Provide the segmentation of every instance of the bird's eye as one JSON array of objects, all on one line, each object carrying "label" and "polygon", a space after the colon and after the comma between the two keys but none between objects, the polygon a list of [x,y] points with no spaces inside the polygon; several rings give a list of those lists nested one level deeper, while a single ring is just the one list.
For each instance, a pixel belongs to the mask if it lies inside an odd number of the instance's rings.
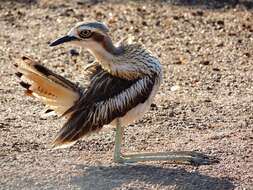
[{"label": "bird's eye", "polygon": [[80,30],[79,36],[82,38],[89,38],[92,34],[93,33],[89,30],[82,30],[81,32]]}]

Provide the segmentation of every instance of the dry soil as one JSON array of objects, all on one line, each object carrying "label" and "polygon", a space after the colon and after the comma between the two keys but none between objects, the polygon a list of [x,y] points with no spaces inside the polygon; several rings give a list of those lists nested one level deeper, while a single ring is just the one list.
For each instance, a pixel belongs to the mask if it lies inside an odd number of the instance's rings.
[{"label": "dry soil", "polygon": [[[253,16],[252,1],[177,1],[173,2],[159,1],[79,1],[41,0],[36,2],[30,1],[1,1],[0,6],[0,108],[0,189],[104,189],[209,189],[214,190],[237,189],[253,189],[253,69]],[[142,120],[127,127],[125,133],[124,152],[191,150],[202,152],[220,158],[220,164],[198,167],[171,165],[165,162],[140,163],[135,165],[122,165],[114,164],[112,158],[114,139],[114,131],[109,129],[84,139],[68,149],[58,150],[51,150],[50,143],[65,121],[55,117],[45,118],[41,116],[44,106],[34,98],[23,96],[23,90],[19,85],[12,66],[13,60],[25,54],[32,57],[54,71],[61,74],[71,80],[82,83],[83,76],[83,68],[95,59],[85,51],[75,48],[79,52],[79,56],[71,56],[69,52],[73,47],[67,45],[49,49],[48,43],[66,33],[76,22],[84,20],[99,20],[108,24],[112,38],[115,42],[126,38],[143,44],[157,55],[163,65],[164,73],[164,81],[152,107]]]}]

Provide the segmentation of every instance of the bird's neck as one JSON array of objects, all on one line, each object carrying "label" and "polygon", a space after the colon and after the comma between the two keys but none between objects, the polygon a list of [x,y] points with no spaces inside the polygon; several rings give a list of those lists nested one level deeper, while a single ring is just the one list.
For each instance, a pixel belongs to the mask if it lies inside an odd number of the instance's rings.
[{"label": "bird's neck", "polygon": [[98,43],[91,48],[89,50],[92,55],[93,53],[93,55],[102,67],[102,68],[110,73],[115,76],[120,75],[120,73],[124,72],[123,68],[122,70],[121,68],[122,64],[124,64],[127,62],[123,61],[124,57],[124,50],[123,46],[115,46],[112,42],[110,38],[107,38],[103,41],[99,43]]},{"label": "bird's neck", "polygon": [[123,49],[121,46],[117,47],[113,44],[110,38],[106,38],[102,41],[100,42],[95,44],[89,49],[90,51],[97,60],[97,61],[103,65],[111,64],[115,58],[115,57],[119,56],[123,53]]},{"label": "bird's neck", "polygon": [[[142,77],[145,75],[150,75],[152,71],[151,66],[148,66],[148,61],[146,52],[145,55],[142,55],[145,51],[141,49],[136,49],[135,47],[129,48],[131,46],[126,47],[121,45],[117,47],[113,45],[112,41],[109,38],[108,41],[104,41],[104,42],[96,45],[96,47],[92,48],[89,49],[91,53],[92,53],[104,70],[115,76],[129,80],[134,80]],[[148,56],[150,60],[154,58],[152,56],[152,58]],[[158,61],[155,58],[154,62]]]}]

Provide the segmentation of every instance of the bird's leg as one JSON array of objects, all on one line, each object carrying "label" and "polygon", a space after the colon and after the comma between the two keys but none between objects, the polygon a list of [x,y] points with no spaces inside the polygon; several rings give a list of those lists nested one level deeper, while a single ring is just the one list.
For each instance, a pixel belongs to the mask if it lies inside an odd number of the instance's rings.
[{"label": "bird's leg", "polygon": [[121,150],[122,141],[123,135],[123,127],[122,127],[119,119],[116,119],[116,127],[115,142],[114,157],[114,161],[118,163],[123,163],[124,161],[122,157]]},{"label": "bird's leg", "polygon": [[123,129],[122,127],[119,119],[117,119],[116,122],[116,127],[115,146],[114,157],[114,161],[118,163],[132,163],[136,162],[153,161],[165,161],[172,164],[196,165],[208,165],[216,163],[218,163],[218,160],[212,157],[209,157],[201,153],[199,153],[191,151],[184,151],[166,152],[148,153],[134,154],[124,155],[121,153],[121,149],[123,134]]}]

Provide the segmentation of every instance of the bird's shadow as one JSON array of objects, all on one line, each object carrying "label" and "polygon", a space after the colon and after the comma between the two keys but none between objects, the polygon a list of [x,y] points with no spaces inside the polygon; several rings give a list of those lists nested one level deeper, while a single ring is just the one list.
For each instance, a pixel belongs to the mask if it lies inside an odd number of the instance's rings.
[{"label": "bird's shadow", "polygon": [[73,176],[71,179],[71,184],[77,186],[81,189],[85,189],[108,190],[116,188],[120,189],[122,185],[130,188],[131,189],[139,189],[137,183],[150,188],[150,186],[154,187],[158,187],[166,189],[172,187],[176,189],[187,189],[201,190],[205,189],[212,190],[231,190],[235,188],[234,184],[233,184],[231,179],[227,178],[222,178],[212,177],[205,175],[201,174],[197,171],[189,172],[184,169],[180,168],[173,168],[163,167],[148,165],[127,165],[105,166],[87,166],[81,165],[83,172],[81,175]]}]

